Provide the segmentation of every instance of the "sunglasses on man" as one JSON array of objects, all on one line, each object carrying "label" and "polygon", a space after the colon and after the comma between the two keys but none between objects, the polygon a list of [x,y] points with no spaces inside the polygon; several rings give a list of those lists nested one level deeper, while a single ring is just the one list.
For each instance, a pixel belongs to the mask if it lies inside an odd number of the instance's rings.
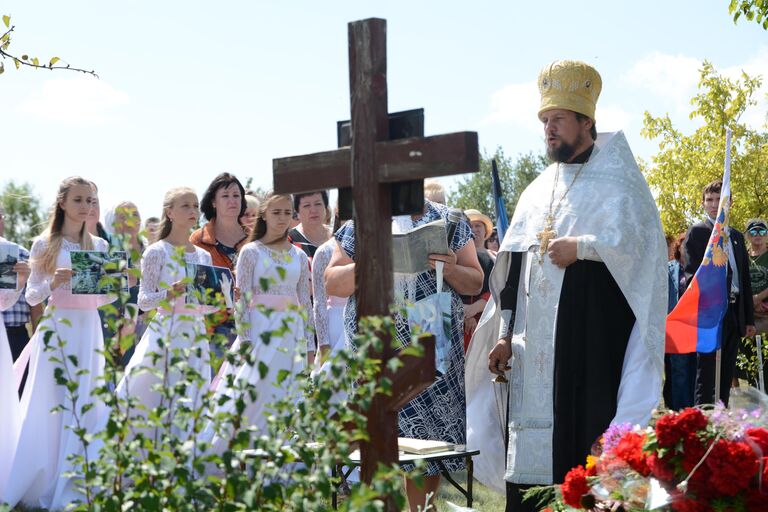
[{"label": "sunglasses on man", "polygon": [[753,228],[747,231],[750,236],[766,236],[767,233],[768,235],[768,230],[764,228]]}]

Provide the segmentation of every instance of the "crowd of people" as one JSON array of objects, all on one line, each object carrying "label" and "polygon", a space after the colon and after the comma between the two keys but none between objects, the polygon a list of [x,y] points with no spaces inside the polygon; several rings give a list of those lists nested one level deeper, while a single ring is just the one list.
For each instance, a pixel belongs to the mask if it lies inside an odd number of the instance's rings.
[{"label": "crowd of people", "polygon": [[[449,242],[448,254],[429,255],[431,271],[394,277],[396,302],[404,308],[396,320],[398,341],[405,347],[411,340],[407,306],[446,291],[450,293],[447,365],[437,381],[399,411],[399,436],[438,440],[482,449],[475,474],[507,494],[507,510],[531,510],[521,498],[526,485],[558,483],[572,466],[580,463],[609,423],[647,423],[662,394],[669,409],[708,404],[717,397],[727,405],[739,351],[755,350],[741,341],[768,330],[768,224],[763,219],[750,219],[744,234],[731,226],[728,276],[730,304],[723,325],[722,388],[714,391],[714,354],[664,354],[664,317],[685,291],[702,260],[720,203],[721,182],[713,182],[702,191],[704,220],[665,244],[656,206],[622,133],[597,138],[594,110],[602,85],[598,72],[584,63],[561,60],[543,69],[538,82],[543,101],[538,115],[543,125],[551,164],[523,193],[506,234],[499,233],[487,213],[468,208]],[[139,272],[129,273],[129,298],[119,312],[124,321],[121,333],[134,333],[136,343],[120,354],[124,373],[114,392],[138,400],[148,412],[159,404],[157,371],[161,343],[191,351],[187,363],[202,379],[188,397],[194,408],[206,391],[230,396],[246,382],[261,390],[242,412],[248,426],[265,429],[265,406],[287,392],[302,372],[317,372],[328,355],[351,344],[357,328],[354,274],[356,249],[354,221],[333,217],[328,192],[254,195],[231,173],[217,175],[200,198],[190,187],[173,188],[165,194],[161,217],[142,220],[135,203],[124,201],[101,215],[96,183],[77,176],[61,182],[47,226],[28,249],[19,249],[17,288],[0,290],[4,327],[0,329],[0,407],[9,426],[0,434],[0,502],[59,509],[78,497],[72,485],[70,456],[79,450],[70,409],[50,413],[65,401],[65,389],[55,380],[57,366],[78,362],[77,395],[88,398],[104,373],[104,349],[116,335],[102,306],[114,300],[112,295],[73,295],[70,289],[72,250],[127,251]],[[187,264],[212,265],[232,270],[242,318],[232,308],[187,303]],[[437,181],[427,180],[423,214],[392,217],[392,232],[404,232],[448,216],[444,189]],[[438,489],[442,467],[432,462],[424,469],[424,486],[407,479],[406,490],[413,509]],[[269,374],[250,364],[212,366],[213,357],[239,351],[246,342]],[[98,403],[77,419],[85,431],[97,431],[109,411]],[[216,449],[222,433],[209,426],[199,435]],[[54,359],[46,348],[52,330],[60,341],[61,355]],[[464,458],[444,461],[449,472],[464,469]],[[292,376],[282,389],[271,385],[280,371]],[[174,423],[178,436],[194,436],[193,429]],[[219,400],[223,412],[232,412],[233,401]],[[445,283],[438,284],[434,268],[441,265]],[[3,213],[0,209],[0,244],[11,244],[2,237]],[[261,333],[277,332],[265,345]],[[171,370],[168,387],[181,375]]]}]

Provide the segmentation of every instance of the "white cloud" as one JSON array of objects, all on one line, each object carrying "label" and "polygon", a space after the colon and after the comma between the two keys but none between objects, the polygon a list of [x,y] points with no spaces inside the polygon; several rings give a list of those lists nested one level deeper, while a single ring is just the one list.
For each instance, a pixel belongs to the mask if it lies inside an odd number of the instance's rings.
[{"label": "white cloud", "polygon": [[699,78],[699,69],[702,63],[699,59],[683,55],[669,55],[658,52],[654,52],[636,62],[627,72],[622,75],[621,79],[637,88],[645,89],[653,94],[670,100],[684,110],[689,105],[688,101],[696,89]]},{"label": "white cloud", "polygon": [[112,118],[115,112],[119,107],[128,103],[129,99],[127,94],[116,89],[102,80],[91,77],[81,76],[70,78],[57,78],[45,82],[39,90],[35,91],[19,104],[17,109],[20,113],[32,115],[42,120],[83,125],[98,125],[103,124]]},{"label": "white cloud", "polygon": [[491,112],[480,124],[484,125],[502,123],[510,123],[519,125],[537,134],[541,132],[541,125],[537,116],[540,99],[536,81],[531,82],[511,84],[493,93],[491,97]]},{"label": "white cloud", "polygon": [[742,71],[746,73],[752,78],[762,75],[762,86],[754,95],[757,105],[749,107],[740,120],[753,129],[762,130],[766,128],[766,112],[768,112],[768,101],[766,97],[768,93],[768,47],[762,46],[754,56],[741,65],[723,69],[722,74],[730,78],[735,80],[740,78]]},{"label": "white cloud", "polygon": [[598,103],[595,114],[597,127],[600,132],[609,132],[621,130],[626,130],[634,116],[629,112],[620,107],[613,105],[608,105],[602,106]]}]

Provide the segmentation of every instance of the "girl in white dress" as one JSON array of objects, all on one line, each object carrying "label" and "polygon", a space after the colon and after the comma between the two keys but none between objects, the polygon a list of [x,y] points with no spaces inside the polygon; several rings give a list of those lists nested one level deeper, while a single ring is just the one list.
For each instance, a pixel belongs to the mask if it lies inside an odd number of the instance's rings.
[{"label": "girl in white dress", "polygon": [[[119,397],[126,398],[130,396],[136,398],[136,408],[130,415],[144,415],[162,405],[171,408],[170,415],[178,404],[163,403],[163,395],[152,388],[161,383],[167,388],[174,387],[182,376],[171,361],[178,356],[201,377],[198,385],[182,394],[185,399],[184,406],[193,409],[200,407],[202,397],[210,385],[209,346],[205,328],[204,314],[212,312],[212,308],[195,304],[186,304],[185,295],[186,263],[211,265],[211,254],[189,242],[189,236],[199,217],[199,203],[195,192],[188,188],[175,188],[165,194],[159,240],[147,248],[141,262],[142,279],[139,286],[138,305],[143,311],[157,310],[126,368],[126,373],[116,389]],[[180,437],[188,436],[190,425],[183,429],[174,426],[172,433]],[[172,311],[160,305],[166,300]]]},{"label": "girl in white dress", "polygon": [[321,245],[315,253],[312,263],[313,310],[317,341],[319,348],[315,363],[316,367],[312,372],[318,372],[324,361],[326,353],[330,351],[331,356],[345,347],[344,330],[344,311],[348,298],[328,295],[324,284],[324,273],[330,262],[336,243],[336,239],[332,238]]},{"label": "girl in white dress", "polygon": [[[9,463],[12,459],[16,447],[21,421],[21,415],[18,392],[19,383],[14,373],[12,356],[3,321],[4,316],[0,315],[0,410],[3,416],[2,420],[3,430],[0,436],[0,496],[3,496],[9,469]],[[14,266],[14,270],[17,274],[17,289],[0,289],[0,311],[5,311],[16,303],[31,271],[28,262],[19,261]],[[0,243],[5,241],[0,236]]]},{"label": "girl in white dress", "polygon": [[[70,290],[71,270],[70,251],[79,250],[108,251],[107,241],[88,234],[85,224],[94,197],[90,182],[80,177],[71,177],[61,183],[47,229],[35,240],[31,249],[31,272],[25,296],[31,306],[49,299],[45,314],[30,342],[31,348],[28,379],[21,399],[22,423],[19,438],[2,500],[12,506],[19,502],[32,506],[59,510],[68,504],[73,487],[71,478],[64,474],[70,472],[80,473],[80,469],[67,460],[70,455],[84,452],[82,442],[72,430],[76,425],[92,434],[102,422],[107,411],[99,397],[92,397],[93,389],[102,384],[104,364],[102,332],[97,308],[114,300],[115,296],[99,295],[73,295]],[[78,382],[73,394],[55,381],[54,370],[63,368],[66,379]],[[89,403],[95,406],[83,414],[82,407]],[[71,396],[77,396],[76,409],[74,414]],[[52,408],[64,406],[64,410],[51,413]],[[83,374],[75,375],[76,370],[85,370]],[[50,361],[55,356],[60,362]],[[47,341],[48,333],[54,333]]]},{"label": "girl in white dress", "polygon": [[[260,206],[257,220],[249,242],[241,250],[237,265],[237,280],[240,291],[240,300],[245,310],[239,331],[240,335],[230,350],[236,353],[242,343],[251,343],[254,360],[267,364],[268,371],[265,377],[261,378],[257,367],[246,363],[234,368],[225,362],[214,384],[216,393],[231,396],[245,383],[255,385],[258,394],[256,400],[249,401],[244,412],[243,426],[249,425],[266,434],[266,413],[271,403],[295,392],[296,377],[303,369],[308,340],[312,340],[313,330],[310,293],[310,272],[307,255],[288,241],[287,232],[293,213],[290,195],[268,195]],[[273,334],[267,345],[260,334],[269,331],[278,332],[285,324],[288,328],[285,334]],[[290,374],[281,385],[277,386],[277,374],[286,369]],[[220,411],[232,411],[232,399],[222,405]],[[212,437],[211,425],[201,437],[207,441]],[[266,292],[261,286],[265,279],[270,283]],[[298,311],[308,313],[308,320],[304,321]],[[231,377],[234,383],[234,390],[227,385]],[[263,313],[262,307],[272,311],[268,314]],[[219,438],[212,440],[215,447]],[[299,311],[293,310],[292,306],[298,307]]]}]

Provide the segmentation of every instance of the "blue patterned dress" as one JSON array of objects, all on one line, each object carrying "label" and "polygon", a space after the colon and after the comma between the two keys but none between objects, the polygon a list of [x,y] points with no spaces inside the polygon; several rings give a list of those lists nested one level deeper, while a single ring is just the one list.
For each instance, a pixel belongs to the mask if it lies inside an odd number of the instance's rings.
[{"label": "blue patterned dress", "polygon": [[[407,404],[398,414],[400,437],[439,440],[456,444],[466,444],[466,415],[464,375],[463,328],[463,306],[458,294],[445,282],[443,291],[450,290],[452,299],[451,343],[448,360],[447,370],[443,377]],[[355,237],[353,221],[348,221],[335,235],[346,254],[354,260],[355,256]],[[416,278],[416,302],[436,292],[435,271],[420,273]],[[448,209],[443,205],[425,201],[425,215],[413,223],[413,228],[446,217]],[[456,252],[472,240],[471,229],[468,222],[462,221],[458,226],[449,248]],[[345,330],[348,344],[356,331],[356,301],[353,295],[348,301],[345,311]],[[410,329],[407,321],[398,315],[396,319],[398,340],[404,347],[410,343]],[[447,470],[453,472],[465,469],[464,459],[444,460]],[[437,463],[429,463],[424,474],[429,476],[441,474]],[[411,471],[413,465],[403,465],[404,471]]]}]

